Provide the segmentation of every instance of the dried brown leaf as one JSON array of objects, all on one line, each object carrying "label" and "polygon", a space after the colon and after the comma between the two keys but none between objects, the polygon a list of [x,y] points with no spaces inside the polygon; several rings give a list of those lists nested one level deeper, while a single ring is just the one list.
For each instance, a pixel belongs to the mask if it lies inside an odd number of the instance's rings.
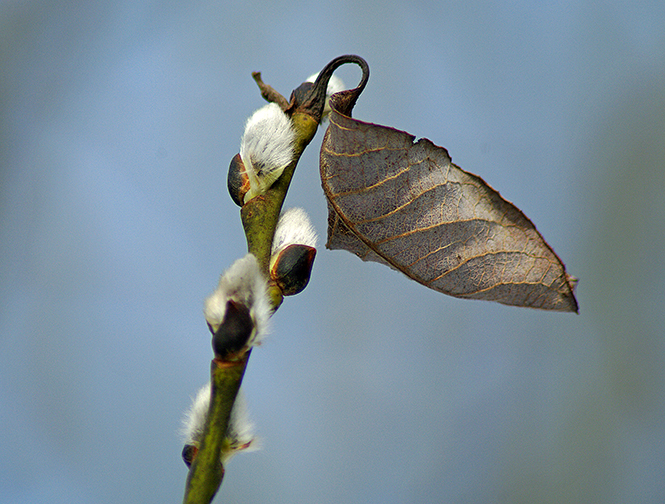
[{"label": "dried brown leaf", "polygon": [[405,132],[351,118],[351,111],[362,87],[333,95],[329,126],[322,144],[320,163],[322,183],[329,207],[328,248],[349,250],[364,260],[380,262],[400,271],[414,280],[430,288],[455,297],[496,301],[504,304],[552,310],[577,312],[578,308],[573,289],[575,281],[566,273],[564,265],[527,217],[478,176],[467,172],[452,163],[448,151],[426,139],[415,141],[415,137]]}]

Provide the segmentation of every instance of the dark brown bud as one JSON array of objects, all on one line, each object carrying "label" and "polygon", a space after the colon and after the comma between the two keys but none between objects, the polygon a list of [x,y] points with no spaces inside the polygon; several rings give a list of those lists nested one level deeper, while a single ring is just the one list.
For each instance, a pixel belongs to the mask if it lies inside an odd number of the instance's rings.
[{"label": "dark brown bud", "polygon": [[198,452],[198,448],[194,445],[186,444],[182,451],[182,457],[184,462],[188,468],[192,466],[191,465]]},{"label": "dark brown bud", "polygon": [[250,338],[254,328],[254,324],[251,318],[249,309],[245,305],[233,300],[227,301],[225,313],[222,322],[212,338],[212,345],[216,358],[226,360],[230,356],[239,352],[246,346]]},{"label": "dark brown bud", "polygon": [[240,154],[236,154],[232,159],[229,168],[227,180],[228,189],[231,197],[238,206],[242,207],[244,203],[244,197],[250,188],[250,184],[246,172],[245,167]]},{"label": "dark brown bud", "polygon": [[277,285],[281,289],[284,296],[294,295],[300,293],[307,285],[309,281],[314,260],[317,250],[313,247],[293,243],[279,252],[277,258],[273,260],[270,274],[271,278]]},{"label": "dark brown bud", "polygon": [[[305,82],[292,91],[290,98],[290,103],[296,106],[300,106],[310,98],[313,96],[312,94],[314,86],[314,83],[310,82]],[[311,115],[320,117],[321,116],[314,111]],[[315,110],[319,110],[317,106]],[[327,82],[325,84],[327,87]],[[317,96],[318,100],[320,98]]]}]

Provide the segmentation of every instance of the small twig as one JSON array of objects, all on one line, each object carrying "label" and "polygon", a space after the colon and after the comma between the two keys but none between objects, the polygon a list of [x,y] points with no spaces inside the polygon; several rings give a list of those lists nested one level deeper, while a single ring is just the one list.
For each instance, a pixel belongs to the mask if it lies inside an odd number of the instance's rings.
[{"label": "small twig", "polygon": [[266,84],[262,80],[260,72],[253,72],[252,76],[256,82],[261,92],[262,97],[269,102],[273,102],[278,104],[284,112],[289,106],[288,101],[278,92],[271,86]]}]

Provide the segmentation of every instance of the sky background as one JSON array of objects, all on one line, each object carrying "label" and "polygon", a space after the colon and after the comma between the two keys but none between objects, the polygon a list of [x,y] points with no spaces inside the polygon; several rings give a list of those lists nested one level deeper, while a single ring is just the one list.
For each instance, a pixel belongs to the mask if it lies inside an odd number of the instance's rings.
[{"label": "sky background", "polygon": [[[482,177],[533,221],[579,282],[580,315],[550,313],[448,297],[422,287],[394,271],[324,247],[327,213],[318,173],[319,132],[301,160],[285,205],[305,207],[321,237],[311,282],[302,294],[288,299],[272,319],[272,335],[252,356],[243,385],[264,449],[231,460],[217,503],[305,503],[657,503],[665,493],[665,266],[665,5],[662,1],[552,2],[529,1],[475,2],[160,1],[52,2],[0,1],[0,444],[0,499],[4,503],[180,503],[186,476],[178,430],[191,398],[207,380],[212,351],[201,305],[224,270],[247,251],[237,209],[225,190],[228,163],[237,152],[245,119],[264,103],[250,75],[256,70],[284,96],[337,55],[355,53],[369,61],[371,78],[353,113],[356,118],[402,129],[446,147],[457,165]],[[359,69],[346,65],[338,73],[350,88],[358,82]]]}]

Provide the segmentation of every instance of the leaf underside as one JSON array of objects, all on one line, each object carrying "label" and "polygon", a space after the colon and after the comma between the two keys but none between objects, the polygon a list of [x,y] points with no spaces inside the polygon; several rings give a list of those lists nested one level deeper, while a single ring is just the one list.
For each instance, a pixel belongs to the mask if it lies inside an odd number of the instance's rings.
[{"label": "leaf underside", "polygon": [[330,122],[322,144],[320,162],[322,185],[328,201],[329,212],[327,248],[348,250],[364,260],[386,264],[429,288],[455,297],[496,301],[504,304],[559,311],[578,311],[573,289],[575,281],[566,273],[564,265],[527,217],[479,177],[465,171],[453,164],[447,151],[426,139],[415,140],[414,136],[399,130],[356,120],[350,117],[351,108],[344,110],[343,100],[333,100]]}]

